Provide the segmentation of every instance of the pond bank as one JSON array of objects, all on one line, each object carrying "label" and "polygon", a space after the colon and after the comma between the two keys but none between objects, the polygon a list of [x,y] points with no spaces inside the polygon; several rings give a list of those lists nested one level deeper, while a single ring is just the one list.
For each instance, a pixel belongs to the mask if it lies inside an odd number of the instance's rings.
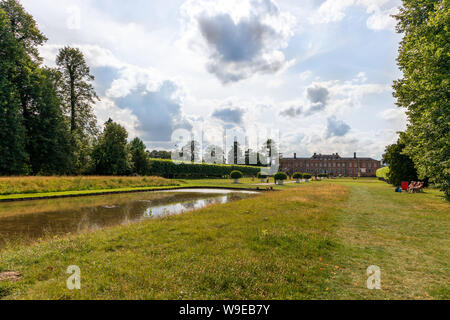
[{"label": "pond bank", "polygon": [[[35,200],[54,199],[63,198],[80,197],[93,196],[97,196],[115,194],[137,193],[148,192],[166,191],[171,190],[194,189],[199,188],[196,186],[171,186],[169,187],[153,187],[143,188],[129,189],[131,188],[123,189],[99,190],[69,191],[63,192],[28,194],[24,194],[3,196],[0,198],[0,202],[30,201]],[[230,189],[248,191],[259,191],[255,188],[225,187],[202,186],[201,188],[212,189],[222,189],[226,190]]]}]

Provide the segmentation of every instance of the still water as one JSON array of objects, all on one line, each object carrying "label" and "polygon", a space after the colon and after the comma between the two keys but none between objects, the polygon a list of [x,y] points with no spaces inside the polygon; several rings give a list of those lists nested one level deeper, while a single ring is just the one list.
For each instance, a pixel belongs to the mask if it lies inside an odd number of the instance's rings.
[{"label": "still water", "polygon": [[164,216],[177,214],[202,208],[209,205],[225,203],[250,197],[256,194],[255,192],[213,189],[184,189],[186,190],[135,193],[85,197],[42,200],[6,203],[0,203],[0,247],[11,241],[14,242],[18,240],[28,242],[42,237],[97,230],[105,227],[139,222]]}]

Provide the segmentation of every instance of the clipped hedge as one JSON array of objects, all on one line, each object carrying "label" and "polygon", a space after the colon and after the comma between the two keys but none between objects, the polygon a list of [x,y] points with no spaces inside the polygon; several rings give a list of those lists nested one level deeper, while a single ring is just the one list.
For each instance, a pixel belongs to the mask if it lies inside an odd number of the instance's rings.
[{"label": "clipped hedge", "polygon": [[302,179],[303,178],[303,174],[301,173],[296,172],[295,174],[294,172],[293,178],[296,179]]},{"label": "clipped hedge", "polygon": [[207,178],[220,178],[229,177],[232,171],[240,171],[243,175],[248,177],[255,176],[260,172],[260,167],[240,165],[224,165],[210,164],[188,163],[176,163],[171,160],[157,159],[150,159],[148,175],[155,176],[159,176],[167,178],[194,178],[198,179]]},{"label": "clipped hedge", "polygon": [[231,178],[234,179],[241,179],[243,176],[242,172],[235,170],[236,171],[232,171],[230,175]]},{"label": "clipped hedge", "polygon": [[269,176],[266,174],[264,174],[260,172],[259,173],[258,171],[257,178],[261,179],[265,179]]},{"label": "clipped hedge", "polygon": [[303,175],[303,179],[307,179],[308,180],[312,178],[312,175],[308,173],[304,173]]},{"label": "clipped hedge", "polygon": [[288,179],[288,177],[286,173],[282,172],[277,172],[279,173],[275,174],[274,179],[275,177],[275,180],[279,181],[279,180],[283,181]]}]

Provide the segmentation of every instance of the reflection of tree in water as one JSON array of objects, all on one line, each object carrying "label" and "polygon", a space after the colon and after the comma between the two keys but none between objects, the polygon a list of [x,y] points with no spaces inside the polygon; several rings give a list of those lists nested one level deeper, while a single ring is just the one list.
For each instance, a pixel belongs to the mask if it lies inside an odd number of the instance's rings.
[{"label": "reflection of tree in water", "polygon": [[216,198],[213,198],[209,199],[205,199],[204,202],[205,200],[205,205],[210,205],[214,204],[218,202],[218,199]]},{"label": "reflection of tree in water", "polygon": [[185,209],[190,210],[195,208],[196,202],[186,202],[181,204]]}]

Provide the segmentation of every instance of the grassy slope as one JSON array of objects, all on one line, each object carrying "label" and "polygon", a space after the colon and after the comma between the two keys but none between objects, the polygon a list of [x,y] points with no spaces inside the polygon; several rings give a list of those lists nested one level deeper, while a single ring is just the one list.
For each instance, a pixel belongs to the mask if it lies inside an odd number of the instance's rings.
[{"label": "grassy slope", "polygon": [[[25,181],[29,178],[0,178],[0,200],[29,199],[38,198],[63,197],[67,196],[92,195],[106,193],[114,193],[134,191],[149,191],[157,189],[192,187],[213,187],[243,189],[264,189],[266,186],[257,186],[261,180],[248,178],[240,179],[240,184],[234,184],[232,179],[212,179],[190,180],[169,180],[157,177],[96,177],[97,183],[89,181],[89,177],[77,178],[73,177],[67,178],[59,178],[54,177],[48,178],[50,182],[39,182],[42,178],[38,178],[38,184],[35,180]],[[295,185],[287,184],[283,186],[274,186],[275,189],[282,190]],[[61,181],[61,186],[57,186],[58,178]],[[76,181],[81,179],[81,184]],[[16,183],[13,179],[18,179]],[[33,190],[39,192],[30,192]],[[21,182],[21,179],[26,180]]]},{"label": "grassy slope", "polygon": [[[165,298],[172,299],[189,298],[262,299],[355,298],[449,298],[449,205],[435,192],[424,194],[395,194],[387,184],[373,180],[340,180],[331,182],[319,182],[286,188],[285,192],[269,193],[250,199],[208,208],[194,212],[126,227],[117,227],[93,233],[48,241],[28,247],[13,249],[0,253],[0,272],[6,270],[20,271],[23,276],[21,281],[14,283],[0,282],[0,296],[7,298],[58,298],[143,299]],[[80,265],[82,273],[82,290],[72,292],[65,289],[65,269],[71,264]],[[372,264],[381,266],[383,291],[368,290],[365,286],[365,269]]]},{"label": "grassy slope", "polygon": [[103,176],[82,176],[78,177],[0,177],[0,198],[5,198],[9,196],[36,196],[36,194],[55,194],[62,193],[67,194],[72,193],[77,194],[77,192],[88,192],[121,189],[131,189],[151,187],[173,186],[179,184],[175,181],[166,179],[159,177],[125,177]]}]

